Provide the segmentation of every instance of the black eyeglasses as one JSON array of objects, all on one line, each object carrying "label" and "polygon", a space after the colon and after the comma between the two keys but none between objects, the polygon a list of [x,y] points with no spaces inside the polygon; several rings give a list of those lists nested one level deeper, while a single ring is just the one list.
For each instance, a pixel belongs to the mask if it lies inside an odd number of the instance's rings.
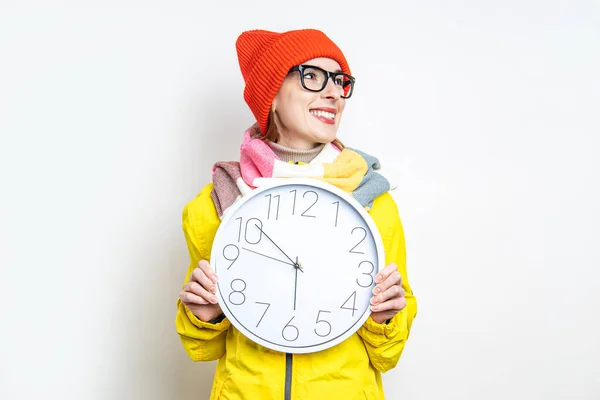
[{"label": "black eyeglasses", "polygon": [[327,71],[319,67],[308,65],[299,65],[290,69],[289,73],[296,71],[300,71],[301,85],[307,90],[314,92],[320,92],[325,88],[328,82],[329,78],[331,78],[335,85],[339,88],[341,97],[347,99],[351,97],[354,88],[355,78],[350,75],[344,73],[332,72]]}]

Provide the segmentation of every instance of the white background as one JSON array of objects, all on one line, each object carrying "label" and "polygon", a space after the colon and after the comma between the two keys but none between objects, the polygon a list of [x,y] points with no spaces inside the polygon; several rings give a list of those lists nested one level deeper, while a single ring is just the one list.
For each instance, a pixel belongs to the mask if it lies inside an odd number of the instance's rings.
[{"label": "white background", "polygon": [[405,226],[410,278],[420,305],[409,342],[397,368],[384,375],[387,399],[600,399],[600,271],[600,201],[598,152],[600,148],[600,4],[596,1],[507,1],[291,2],[215,2],[154,0],[54,1],[0,1],[0,323],[0,399],[207,399],[215,363],[192,363],[184,353],[174,328],[175,302],[189,262],[180,225],[182,208],[209,180],[213,162],[237,158],[243,130],[254,121],[242,97],[243,84],[233,43],[242,30],[259,28],[279,31],[309,27],[324,30],[343,50],[358,81],[345,113],[339,137],[347,144],[378,156],[385,166],[396,171],[399,187],[394,193]]}]

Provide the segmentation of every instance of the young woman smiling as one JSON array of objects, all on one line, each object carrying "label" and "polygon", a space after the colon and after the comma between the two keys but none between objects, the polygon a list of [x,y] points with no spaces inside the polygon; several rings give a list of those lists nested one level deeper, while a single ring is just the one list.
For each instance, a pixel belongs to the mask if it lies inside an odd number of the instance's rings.
[{"label": "young woman smiling", "polygon": [[[416,300],[408,283],[403,230],[395,203],[388,191],[394,188],[380,172],[377,159],[362,152],[344,147],[336,137],[346,102],[353,94],[355,82],[343,53],[324,33],[312,28],[281,33],[259,30],[243,32],[236,42],[239,63],[245,83],[244,98],[256,118],[256,123],[245,132],[238,162],[219,162],[214,165],[212,183],[205,186],[198,196],[186,205],[183,214],[183,227],[191,260],[177,304],[176,327],[186,351],[194,361],[219,360],[210,399],[384,399],[381,373],[396,367],[417,311]],[[360,185],[362,203],[374,219],[383,239],[387,266],[377,274],[371,302],[371,316],[350,338],[326,350],[305,354],[285,354],[262,347],[242,335],[223,314],[215,295],[218,278],[209,262],[211,245],[222,216],[230,206],[266,179],[303,176],[317,178],[334,183],[345,177],[343,190],[354,194]],[[358,182],[349,186],[348,181]]]}]

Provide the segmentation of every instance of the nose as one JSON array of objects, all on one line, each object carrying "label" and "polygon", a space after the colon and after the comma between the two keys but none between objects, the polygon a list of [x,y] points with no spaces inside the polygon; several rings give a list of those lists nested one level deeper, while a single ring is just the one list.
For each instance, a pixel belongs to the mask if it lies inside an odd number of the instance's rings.
[{"label": "nose", "polygon": [[323,97],[333,102],[338,100],[341,98],[342,90],[339,86],[336,86],[332,79],[328,79],[326,86],[321,92],[322,97]]}]

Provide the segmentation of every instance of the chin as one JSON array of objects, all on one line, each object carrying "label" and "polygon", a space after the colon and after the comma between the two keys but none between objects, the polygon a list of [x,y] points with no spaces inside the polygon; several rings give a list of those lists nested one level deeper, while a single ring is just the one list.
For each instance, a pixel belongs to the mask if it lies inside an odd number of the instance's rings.
[{"label": "chin", "polygon": [[317,142],[322,143],[327,143],[331,142],[336,139],[337,133],[337,129],[333,129],[331,130],[323,131],[319,131],[313,132],[313,137]]}]

